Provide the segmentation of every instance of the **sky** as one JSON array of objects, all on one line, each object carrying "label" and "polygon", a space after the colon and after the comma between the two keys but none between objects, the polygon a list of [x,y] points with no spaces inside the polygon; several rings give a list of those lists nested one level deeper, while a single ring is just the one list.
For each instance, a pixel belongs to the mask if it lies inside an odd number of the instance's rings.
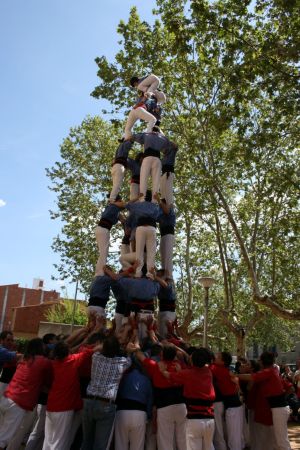
[{"label": "sky", "polygon": [[43,278],[45,289],[61,291],[61,286],[66,284],[68,296],[74,296],[75,286],[65,281],[51,279],[52,275],[57,275],[53,264],[59,262],[59,255],[54,253],[51,248],[52,239],[60,232],[61,224],[50,219],[49,210],[55,209],[55,194],[48,189],[49,181],[46,176],[45,169],[53,166],[60,158],[59,147],[72,126],[79,125],[86,116],[100,114],[104,103],[91,97],[90,93],[99,82],[96,75],[97,67],[94,61],[95,57],[104,55],[112,62],[118,49],[117,25],[121,19],[127,20],[131,6],[137,6],[139,14],[144,20],[151,21],[155,0],[0,0],[0,49],[1,59],[0,84],[0,284],[18,284],[22,287],[32,287],[33,278]]}]

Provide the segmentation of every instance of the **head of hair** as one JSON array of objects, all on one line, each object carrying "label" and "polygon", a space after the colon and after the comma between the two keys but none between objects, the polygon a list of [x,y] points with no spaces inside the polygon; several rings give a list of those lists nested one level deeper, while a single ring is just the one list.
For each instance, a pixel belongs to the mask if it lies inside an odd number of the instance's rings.
[{"label": "head of hair", "polygon": [[24,354],[24,358],[27,359],[33,358],[38,355],[44,355],[44,351],[45,351],[43,340],[40,338],[33,338],[35,339],[31,339],[27,344]]},{"label": "head of hair", "polygon": [[253,373],[254,371],[254,373],[259,371],[260,369],[260,365],[258,361],[255,361],[255,359],[250,359],[249,363],[251,367],[252,371]]},{"label": "head of hair", "polygon": [[274,364],[275,360],[275,356],[273,352],[265,351],[260,356],[260,360],[263,366],[266,367],[270,367]]},{"label": "head of hair", "polygon": [[151,356],[158,356],[162,351],[162,345],[159,343],[154,343],[151,347]]},{"label": "head of hair", "polygon": [[59,341],[55,346],[53,350],[53,358],[55,359],[62,360],[69,355],[69,346],[63,341]]},{"label": "head of hair", "polygon": [[133,88],[135,85],[135,83],[138,83],[139,79],[137,76],[133,76],[133,78],[132,76],[130,80],[130,84]]},{"label": "head of hair", "polygon": [[103,342],[103,346],[102,351],[103,356],[110,358],[114,358],[116,356],[120,355],[121,351],[120,344],[117,338],[113,335],[105,338]]},{"label": "head of hair", "polygon": [[162,348],[162,356],[164,360],[168,361],[172,361],[175,359],[177,352],[177,351],[174,345],[170,344],[164,344]]},{"label": "head of hair", "polygon": [[7,330],[3,330],[0,334],[0,341],[4,340],[8,337],[6,336],[12,335],[13,337],[13,333],[11,331]]},{"label": "head of hair", "polygon": [[195,350],[194,351],[191,356],[192,361],[193,365],[200,368],[211,362],[211,359],[209,353],[206,348],[199,348]]},{"label": "head of hair", "polygon": [[56,339],[56,335],[53,333],[48,333],[44,335],[42,339],[44,343],[45,344],[47,345],[48,344],[55,339]]},{"label": "head of hair", "polygon": [[224,363],[225,368],[226,367],[229,367],[232,361],[232,355],[228,352],[225,351],[221,352],[221,358]]},{"label": "head of hair", "polygon": [[99,342],[103,342],[105,338],[106,337],[104,333],[100,332],[96,332],[98,333],[94,333],[90,336],[89,337],[87,341],[87,344],[91,345],[96,343]]},{"label": "head of hair", "polygon": [[153,132],[161,133],[161,128],[160,130],[159,126],[155,125],[152,129]]}]

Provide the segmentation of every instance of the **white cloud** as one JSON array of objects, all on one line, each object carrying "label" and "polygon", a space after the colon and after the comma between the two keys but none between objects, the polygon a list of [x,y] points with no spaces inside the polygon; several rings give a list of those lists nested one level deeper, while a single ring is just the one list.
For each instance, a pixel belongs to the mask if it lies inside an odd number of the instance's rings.
[{"label": "white cloud", "polygon": [[6,205],[6,202],[2,199],[0,199],[0,207],[2,207]]}]

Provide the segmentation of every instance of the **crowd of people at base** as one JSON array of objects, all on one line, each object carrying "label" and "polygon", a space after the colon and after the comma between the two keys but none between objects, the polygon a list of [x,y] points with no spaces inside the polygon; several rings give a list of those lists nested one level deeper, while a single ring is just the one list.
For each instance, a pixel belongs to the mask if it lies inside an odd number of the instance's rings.
[{"label": "crowd of people at base", "polygon": [[[169,323],[167,339],[161,339],[151,315],[143,321],[147,331],[147,337],[139,341],[138,325],[134,317],[117,332],[114,327],[106,329],[104,320],[91,316],[88,326],[75,331],[72,335],[59,339],[53,334],[30,340],[23,355],[15,351],[12,332],[3,331],[0,335],[1,396],[0,401],[0,449],[15,450],[22,448],[33,450],[103,450],[107,449],[124,450],[166,450],[175,448],[179,450],[240,450],[247,448],[254,450],[290,450],[286,423],[290,414],[299,418],[300,394],[300,360],[296,373],[285,369],[283,377],[274,362],[274,355],[269,352],[263,352],[258,362],[241,359],[237,373],[231,371],[232,356],[225,351],[214,354],[209,349],[190,346],[177,335],[173,324]],[[293,392],[293,385],[298,391],[291,408],[287,406]]]}]

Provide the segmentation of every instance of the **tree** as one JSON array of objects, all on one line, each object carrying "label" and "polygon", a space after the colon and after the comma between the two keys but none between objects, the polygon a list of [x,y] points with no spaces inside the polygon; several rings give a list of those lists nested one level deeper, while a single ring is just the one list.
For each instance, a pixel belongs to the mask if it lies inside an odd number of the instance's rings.
[{"label": "tree", "polygon": [[[182,332],[191,338],[202,330],[201,288],[197,277],[211,271],[221,287],[214,289],[211,302],[210,329],[218,339],[228,331],[236,336],[238,348],[244,348],[244,336],[250,336],[259,320],[269,316],[269,310],[284,319],[299,319],[296,264],[299,247],[297,168],[300,154],[296,151],[298,139],[296,121],[298,82],[296,51],[298,15],[295,2],[258,1],[254,11],[249,2],[213,1],[157,0],[157,19],[152,26],[140,19],[136,9],[132,9],[127,23],[121,21],[118,28],[121,48],[112,64],[103,57],[96,58],[100,82],[91,95],[110,100],[114,114],[125,113],[132,100],[132,93],[127,84],[133,74],[152,72],[163,75],[163,87],[168,96],[163,121],[164,129],[179,145],[175,194],[178,217],[178,235],[175,262],[178,274],[179,311],[182,315]],[[108,140],[115,130],[120,135],[120,120],[115,121],[110,125],[99,119],[90,119],[76,130],[76,136],[67,138],[62,148],[69,160],[68,166],[52,168],[48,173],[54,183],[67,182],[67,192],[63,194],[63,185],[58,187],[60,215],[67,223],[65,233],[70,240],[56,240],[56,248],[75,261],[73,236],[77,235],[83,221],[71,226],[69,218],[74,214],[74,205],[86,201],[86,216],[93,217],[89,225],[90,231],[96,212],[96,203],[100,203],[108,187],[108,167],[112,157],[114,142]],[[98,120],[98,150],[93,158],[89,149],[88,136],[95,135]],[[81,182],[71,186],[67,177],[73,164]],[[86,161],[89,176],[100,181],[94,183],[84,175]],[[91,171],[97,160],[100,172]],[[64,275],[67,259],[59,269]],[[90,242],[86,248],[93,248]]]}]

